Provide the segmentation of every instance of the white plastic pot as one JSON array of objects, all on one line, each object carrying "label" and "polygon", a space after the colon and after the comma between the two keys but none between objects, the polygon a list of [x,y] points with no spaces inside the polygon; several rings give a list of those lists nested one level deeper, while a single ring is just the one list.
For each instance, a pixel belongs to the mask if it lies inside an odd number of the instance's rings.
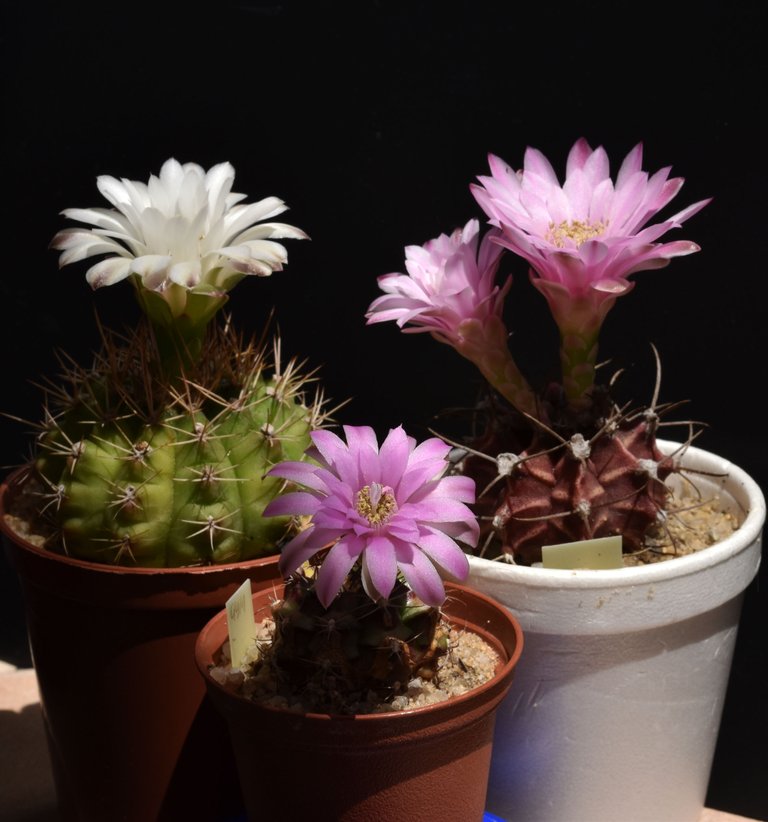
[{"label": "white plastic pot", "polygon": [[[736,637],[743,593],[758,571],[766,503],[758,486],[744,471],[707,451],[689,447],[682,464],[726,477],[695,477],[705,497],[716,493],[743,523],[734,535],[698,553],[647,566],[598,571],[531,568],[472,558],[468,584],[497,599],[515,614],[526,636],[526,647],[510,692],[498,710],[487,805],[489,811],[514,822],[698,822],[703,808]],[[679,445],[667,442],[659,444],[668,454]]]}]

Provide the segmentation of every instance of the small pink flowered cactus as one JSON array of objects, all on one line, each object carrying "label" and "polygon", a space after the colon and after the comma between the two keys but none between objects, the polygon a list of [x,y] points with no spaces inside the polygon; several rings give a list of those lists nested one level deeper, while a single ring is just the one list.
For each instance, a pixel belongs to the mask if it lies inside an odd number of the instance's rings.
[{"label": "small pink flowered cactus", "polygon": [[469,505],[475,501],[475,482],[467,476],[447,476],[449,446],[435,437],[418,444],[399,427],[391,430],[380,446],[373,429],[363,426],[344,426],[346,441],[329,431],[314,431],[306,461],[281,462],[268,473],[302,487],[273,500],[264,516],[310,517],[309,523],[282,551],[279,568],[287,579],[284,598],[273,610],[276,628],[272,648],[277,664],[305,694],[321,692],[325,708],[339,710],[327,680],[343,682],[345,689],[390,697],[416,676],[433,677],[438,659],[448,651],[447,637],[439,621],[439,609],[446,597],[443,579],[462,581],[469,571],[466,551],[476,546],[480,528]]}]

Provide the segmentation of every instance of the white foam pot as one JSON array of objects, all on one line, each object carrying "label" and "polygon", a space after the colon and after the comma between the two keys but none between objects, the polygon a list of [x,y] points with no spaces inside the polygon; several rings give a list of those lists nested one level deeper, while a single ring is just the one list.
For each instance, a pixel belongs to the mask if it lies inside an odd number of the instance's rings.
[{"label": "white foam pot", "polygon": [[[488,811],[516,822],[698,822],[703,808],[737,632],[743,593],[758,571],[766,502],[757,484],[740,468],[709,452],[691,446],[684,455],[683,466],[725,476],[695,478],[705,496],[718,494],[723,504],[737,515],[742,525],[732,536],[695,554],[650,565],[610,570],[546,570],[471,558],[469,584],[506,605],[520,621],[527,645],[510,691],[497,714],[487,805]],[[680,447],[677,443],[660,442],[666,454]]]}]

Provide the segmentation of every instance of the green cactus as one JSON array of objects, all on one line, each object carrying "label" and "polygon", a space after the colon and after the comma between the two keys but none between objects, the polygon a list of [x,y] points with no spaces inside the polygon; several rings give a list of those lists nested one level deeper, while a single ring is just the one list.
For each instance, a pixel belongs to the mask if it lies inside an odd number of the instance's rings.
[{"label": "green cactus", "polygon": [[63,215],[85,226],[64,228],[53,237],[50,246],[60,252],[59,267],[96,257],[85,276],[93,289],[128,281],[144,314],[135,329],[122,335],[99,326],[103,345],[88,369],[66,358],[60,380],[47,382],[45,414],[32,463],[21,482],[24,493],[18,505],[26,525],[51,548],[88,561],[155,567],[196,566],[240,561],[275,553],[294,523],[288,518],[264,519],[261,513],[286,483],[265,475],[276,462],[301,459],[312,431],[326,419],[321,392],[310,398],[304,387],[315,378],[294,360],[282,366],[279,339],[268,352],[266,328],[260,340],[245,341],[219,313],[233,288],[247,276],[265,277],[283,269],[288,253],[278,239],[308,239],[300,228],[272,220],[288,208],[277,196],[244,204],[245,195],[232,191],[236,171],[227,161],[207,169],[171,158],[146,183],[101,175],[96,186],[113,208],[65,208]]},{"label": "green cactus", "polygon": [[103,346],[90,370],[70,364],[58,387],[49,389],[45,422],[34,467],[42,483],[41,510],[51,520],[52,534],[67,555],[98,562],[156,567],[192,566],[246,560],[273,553],[291,525],[288,518],[262,519],[263,509],[281,489],[285,481],[264,476],[273,464],[288,459],[300,459],[309,442],[309,432],[323,423],[323,397],[306,402],[305,384],[313,379],[294,361],[281,369],[279,342],[270,353],[262,342],[246,344],[228,325],[214,326],[204,340],[202,354],[187,374],[169,382],[164,378],[153,329],[145,324],[126,339],[103,330]]}]

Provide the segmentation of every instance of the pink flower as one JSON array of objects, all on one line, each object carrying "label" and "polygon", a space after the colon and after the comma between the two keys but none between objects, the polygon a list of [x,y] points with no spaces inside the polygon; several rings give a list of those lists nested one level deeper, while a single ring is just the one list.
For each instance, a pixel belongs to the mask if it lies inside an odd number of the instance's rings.
[{"label": "pink flower", "polygon": [[489,155],[491,177],[479,177],[481,186],[471,185],[476,200],[489,217],[492,225],[502,229],[501,244],[528,260],[535,274],[534,283],[549,301],[561,329],[568,324],[569,302],[578,301],[579,325],[600,323],[617,297],[628,292],[634,286],[625,278],[638,271],[666,266],[671,258],[699,251],[699,245],[683,240],[659,244],[656,240],[703,208],[710,200],[699,201],[663,221],[647,226],[648,221],[674,198],[684,183],[683,178],[669,178],[670,167],[661,169],[651,176],[641,169],[642,147],[639,143],[624,159],[615,182],[610,178],[608,157],[602,146],[593,151],[585,139],[576,141],[568,156],[565,183],[561,186],[549,161],[537,149],[527,148],[523,170],[514,173],[499,157]]},{"label": "pink flower", "polygon": [[536,399],[513,359],[508,347],[508,332],[502,317],[504,299],[511,285],[510,277],[501,288],[494,283],[503,248],[495,241],[498,230],[488,232],[480,244],[478,253],[479,222],[473,218],[461,229],[457,229],[450,235],[443,234],[421,246],[406,246],[406,268],[409,274],[391,273],[378,278],[378,284],[386,294],[373,301],[366,315],[369,324],[392,320],[405,332],[431,332],[435,338],[454,347],[460,354],[474,363],[494,388],[520,410],[531,415],[537,415]]},{"label": "pink flower", "polygon": [[323,561],[316,580],[318,599],[328,608],[355,563],[360,559],[364,591],[375,601],[389,597],[399,571],[419,598],[428,605],[439,606],[446,598],[441,576],[463,580],[468,572],[468,560],[455,539],[476,547],[479,531],[477,521],[466,504],[475,502],[474,480],[463,476],[444,476],[448,446],[436,437],[418,444],[399,427],[391,430],[380,448],[372,428],[345,426],[346,442],[329,431],[314,431],[311,435],[314,444],[306,454],[318,464],[306,462],[283,462],[268,473],[296,483],[307,489],[284,494],[268,505],[264,515],[310,515],[313,523],[286,545],[280,559],[280,572],[287,576],[322,549],[331,546]]},{"label": "pink flower", "polygon": [[473,218],[463,229],[457,229],[450,235],[443,234],[421,246],[407,246],[405,266],[409,274],[391,273],[378,278],[379,287],[386,293],[372,302],[366,315],[369,324],[392,320],[405,332],[431,332],[438,340],[457,346],[463,338],[462,323],[473,320],[482,321],[491,316],[500,316],[504,298],[511,283],[509,279],[502,289],[494,284],[502,248],[490,241],[495,230],[486,235],[480,244],[478,255],[479,222]]}]

